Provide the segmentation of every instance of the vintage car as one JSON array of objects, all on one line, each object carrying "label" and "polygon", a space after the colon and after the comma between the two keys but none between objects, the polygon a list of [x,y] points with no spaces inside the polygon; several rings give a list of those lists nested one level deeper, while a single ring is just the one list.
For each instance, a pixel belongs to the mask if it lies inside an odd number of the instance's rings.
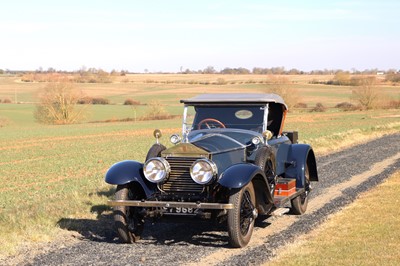
[{"label": "vintage car", "polygon": [[285,208],[295,214],[303,214],[306,210],[312,181],[318,181],[317,167],[313,149],[308,144],[298,144],[298,132],[284,132],[283,127],[287,111],[287,107],[282,98],[274,94],[205,94],[181,101],[184,105],[182,135],[175,134],[170,137],[172,147],[168,148],[158,142],[162,133],[158,130],[153,131],[157,142],[149,149],[145,163],[129,160],[118,162],[111,167],[106,174],[105,181],[116,186],[115,200],[110,200],[109,204],[113,206],[115,223],[120,239],[127,243],[132,243],[140,239],[147,218],[163,218],[173,217],[189,223],[195,219],[209,219],[226,224],[231,247],[245,247],[250,240],[256,217],[268,217],[273,211]]}]

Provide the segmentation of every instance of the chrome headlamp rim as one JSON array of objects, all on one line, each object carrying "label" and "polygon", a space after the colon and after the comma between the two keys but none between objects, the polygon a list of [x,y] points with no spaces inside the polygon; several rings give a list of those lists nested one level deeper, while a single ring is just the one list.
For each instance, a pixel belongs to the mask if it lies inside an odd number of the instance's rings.
[{"label": "chrome headlamp rim", "polygon": [[[171,171],[171,168],[168,162],[165,158],[159,157],[149,158],[144,164],[143,167],[143,173],[146,179],[151,182],[154,183],[158,183],[165,182],[168,178]],[[151,166],[149,165],[153,162],[153,169],[146,169]]]},{"label": "chrome headlamp rim", "polygon": [[[204,159],[199,159],[195,161],[192,165],[190,169],[190,175],[193,181],[201,185],[206,185],[212,183],[216,178],[218,171],[218,169],[215,163],[209,159],[203,158]],[[206,163],[209,167],[208,171],[207,172],[201,171],[198,170],[200,169],[195,169],[197,165],[202,163]],[[202,180],[202,179],[205,175],[206,179]]]}]

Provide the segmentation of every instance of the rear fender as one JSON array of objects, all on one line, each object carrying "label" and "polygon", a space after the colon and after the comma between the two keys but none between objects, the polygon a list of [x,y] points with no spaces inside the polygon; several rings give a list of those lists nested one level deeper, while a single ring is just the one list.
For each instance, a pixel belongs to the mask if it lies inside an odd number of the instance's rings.
[{"label": "rear fender", "polygon": [[306,165],[308,165],[310,181],[318,181],[317,167],[316,164],[315,155],[310,145],[304,144],[293,144],[288,146],[287,153],[287,157],[286,161],[280,163],[285,165],[284,173],[285,177],[290,178],[296,178],[296,187],[303,188],[305,183],[305,171]]},{"label": "rear fender", "polygon": [[122,161],[115,164],[110,167],[105,176],[105,180],[108,184],[117,185],[123,185],[132,182],[137,182],[141,186],[147,197],[151,195],[156,192],[157,188],[156,184],[150,182],[144,177],[143,172],[143,164],[137,161],[125,160],[127,161]]}]

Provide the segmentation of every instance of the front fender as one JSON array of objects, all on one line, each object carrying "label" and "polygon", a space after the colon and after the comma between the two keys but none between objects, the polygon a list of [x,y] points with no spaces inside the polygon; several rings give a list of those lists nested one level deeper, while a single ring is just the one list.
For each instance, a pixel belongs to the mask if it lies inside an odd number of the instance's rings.
[{"label": "front fender", "polygon": [[308,165],[310,181],[318,181],[317,167],[314,153],[310,145],[304,144],[294,144],[290,146],[288,152],[287,161],[285,162],[288,166],[285,170],[285,176],[291,178],[296,178],[296,186],[301,188],[304,187],[305,173],[305,169],[306,165]]},{"label": "front fender", "polygon": [[271,209],[273,205],[273,199],[270,191],[270,187],[264,172],[263,172],[261,168],[256,165],[247,163],[239,163],[241,164],[236,164],[226,169],[219,179],[218,183],[223,186],[232,189],[240,189],[245,186],[250,182],[253,182],[254,188],[256,194],[257,208],[261,214],[267,214]]},{"label": "front fender", "polygon": [[265,178],[265,175],[261,169],[261,168],[253,164],[244,163],[240,163],[232,166],[225,170],[223,174],[219,177],[218,183],[223,186],[229,188],[241,188],[247,185],[255,176],[259,174]]},{"label": "front fender", "polygon": [[153,194],[157,189],[155,184],[150,182],[144,177],[143,172],[143,164],[137,161],[125,160],[127,161],[122,161],[115,164],[110,167],[105,176],[105,180],[108,184],[117,185],[123,185],[132,182],[136,182],[140,184],[144,191],[147,197]]}]

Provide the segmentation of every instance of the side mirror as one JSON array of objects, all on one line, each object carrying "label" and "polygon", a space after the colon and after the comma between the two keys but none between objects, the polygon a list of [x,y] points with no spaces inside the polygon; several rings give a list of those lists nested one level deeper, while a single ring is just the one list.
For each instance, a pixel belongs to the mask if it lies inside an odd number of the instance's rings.
[{"label": "side mirror", "polygon": [[153,133],[153,135],[156,139],[156,143],[159,144],[159,138],[161,138],[162,134],[160,130],[159,129],[155,129]]},{"label": "side mirror", "polygon": [[272,138],[273,134],[271,131],[267,130],[262,133],[263,137],[267,140],[270,140]]}]

